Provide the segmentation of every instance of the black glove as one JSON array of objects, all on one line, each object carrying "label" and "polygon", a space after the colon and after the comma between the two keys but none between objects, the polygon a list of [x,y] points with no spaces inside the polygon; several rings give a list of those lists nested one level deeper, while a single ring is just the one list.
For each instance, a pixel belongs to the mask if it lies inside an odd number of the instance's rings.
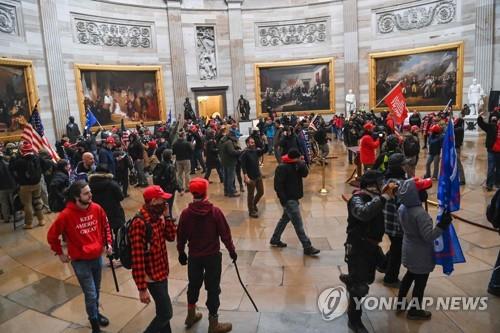
[{"label": "black glove", "polygon": [[441,218],[441,220],[437,225],[437,227],[442,228],[440,229],[444,230],[451,224],[452,220],[451,214],[449,212],[444,212]]},{"label": "black glove", "polygon": [[234,252],[230,252],[229,254],[231,258],[233,261],[234,262],[236,261],[238,256],[237,255],[236,251],[232,251]]},{"label": "black glove", "polygon": [[188,258],[185,252],[183,252],[179,253],[178,262],[179,260],[179,262],[182,266],[187,265]]}]

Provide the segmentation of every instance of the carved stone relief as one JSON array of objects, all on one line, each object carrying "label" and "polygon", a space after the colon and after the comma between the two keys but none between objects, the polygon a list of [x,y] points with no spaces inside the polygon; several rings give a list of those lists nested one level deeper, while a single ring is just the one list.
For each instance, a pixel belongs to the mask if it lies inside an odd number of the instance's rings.
[{"label": "carved stone relief", "polygon": [[20,2],[11,0],[0,0],[0,36],[12,36],[17,37],[22,35],[22,18],[20,17],[21,13],[21,6]]},{"label": "carved stone relief", "polygon": [[433,25],[449,23],[456,20],[456,13],[457,7],[456,0],[432,0],[434,1],[421,2],[416,5],[412,3],[405,6],[399,7],[392,9],[384,9],[377,11],[376,15],[377,33],[382,34],[387,34],[398,31],[405,31],[424,28]]},{"label": "carved stone relief", "polygon": [[211,26],[196,26],[196,47],[198,62],[198,69],[200,77],[200,80],[213,80],[217,78],[216,44],[215,35],[215,27]]},{"label": "carved stone relief", "polygon": [[152,36],[153,24],[148,22],[140,22],[136,24],[132,24],[127,20],[118,20],[109,18],[96,18],[88,16],[78,15],[73,15],[73,25],[75,40],[80,44],[115,47],[148,48],[153,48]]},{"label": "carved stone relief", "polygon": [[318,19],[271,23],[257,23],[258,42],[258,46],[267,47],[286,45],[302,44],[321,43],[327,41],[328,34],[329,18],[320,18]]}]

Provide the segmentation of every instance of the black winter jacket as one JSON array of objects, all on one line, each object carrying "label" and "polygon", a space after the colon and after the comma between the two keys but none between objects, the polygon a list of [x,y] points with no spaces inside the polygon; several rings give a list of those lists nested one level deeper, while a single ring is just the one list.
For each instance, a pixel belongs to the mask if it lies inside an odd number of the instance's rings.
[{"label": "black winter jacket", "polygon": [[307,177],[309,171],[307,165],[303,162],[296,163],[283,163],[277,166],[276,170],[275,170],[274,187],[281,204],[284,206],[288,200],[298,200],[303,197],[303,178]]},{"label": "black winter jacket", "polygon": [[65,208],[66,204],[65,196],[64,192],[70,185],[69,176],[67,172],[60,171],[56,171],[54,174],[48,187],[48,196],[49,206],[52,212],[60,212]]},{"label": "black winter jacket", "polygon": [[124,211],[120,203],[124,198],[121,188],[117,182],[113,179],[113,175],[108,173],[95,173],[90,175],[89,176],[89,183],[92,193],[92,200],[101,206],[105,211],[109,221],[111,228],[115,230],[125,223],[125,216]]},{"label": "black winter jacket", "polygon": [[477,120],[478,121],[478,125],[482,130],[486,132],[486,137],[485,146],[489,152],[492,148],[495,142],[497,135],[497,125],[492,123],[486,123],[483,118],[482,116],[479,116]]},{"label": "black winter jacket", "polygon": [[371,195],[363,191],[359,191],[352,196],[348,203],[348,223],[347,227],[348,241],[361,240],[367,238],[377,242],[381,242],[385,231],[383,211],[386,200],[379,196],[372,197]]}]

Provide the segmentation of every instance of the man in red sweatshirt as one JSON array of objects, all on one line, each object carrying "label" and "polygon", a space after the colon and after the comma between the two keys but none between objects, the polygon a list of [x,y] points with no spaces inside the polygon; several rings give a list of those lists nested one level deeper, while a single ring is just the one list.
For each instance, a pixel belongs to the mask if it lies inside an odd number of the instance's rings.
[{"label": "man in red sweatshirt", "polygon": [[380,146],[380,141],[378,138],[375,140],[373,139],[372,134],[373,130],[375,127],[372,122],[367,122],[363,127],[365,132],[360,141],[359,145],[360,149],[360,160],[363,165],[365,170],[372,167],[376,160],[376,149]]},{"label": "man in red sweatshirt", "polygon": [[[201,319],[201,314],[196,312],[196,304],[198,300],[200,289],[204,281],[207,292],[207,300],[206,305],[209,311],[209,333],[223,333],[231,331],[232,323],[218,323],[218,315],[221,273],[222,267],[222,256],[220,250],[220,238],[226,247],[232,260],[237,261],[237,254],[233,243],[229,226],[221,210],[208,201],[207,194],[209,182],[203,178],[193,178],[189,184],[189,189],[193,196],[193,202],[180,214],[177,236],[177,247],[179,254],[179,262],[183,265],[188,264],[188,277],[189,281],[187,294],[188,302],[188,313],[185,323],[188,329]],[[185,250],[186,243],[188,243],[189,253],[189,262]]]},{"label": "man in red sweatshirt", "polygon": [[[101,333],[100,327],[109,325],[109,320],[98,312],[100,284],[101,280],[102,255],[105,250],[107,255],[112,255],[112,239],[107,217],[103,209],[97,204],[92,202],[92,193],[86,182],[80,180],[73,183],[68,190],[68,199],[65,209],[61,211],[49,230],[46,238],[51,248],[64,264],[70,261],[85,297],[86,310],[92,329],[92,333]],[[64,235],[67,245],[67,254],[64,253],[60,240],[60,235]]]},{"label": "man in red sweatshirt", "polygon": [[147,186],[143,194],[145,203],[132,222],[129,232],[131,245],[132,267],[132,275],[138,289],[140,301],[145,304],[150,304],[150,295],[154,300],[156,308],[156,315],[146,329],[144,333],[171,333],[170,320],[173,314],[171,302],[168,292],[168,279],[169,270],[168,255],[165,241],[174,242],[176,233],[176,224],[170,219],[165,219],[169,214],[167,200],[173,196],[163,191],[161,187],[157,185]]}]

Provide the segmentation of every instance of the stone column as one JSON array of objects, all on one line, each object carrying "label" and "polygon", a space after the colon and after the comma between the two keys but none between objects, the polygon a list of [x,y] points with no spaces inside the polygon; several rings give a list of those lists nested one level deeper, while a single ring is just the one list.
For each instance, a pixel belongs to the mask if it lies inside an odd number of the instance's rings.
[{"label": "stone column", "polygon": [[484,89],[486,95],[488,95],[492,86],[493,76],[493,55],[494,33],[494,15],[495,9],[494,4],[494,0],[476,0],[475,50],[475,68],[474,73],[475,77]]},{"label": "stone column", "polygon": [[[354,94],[356,95],[357,105],[360,106],[359,85],[359,71],[358,38],[358,23],[357,0],[343,0],[343,14],[344,36],[344,80],[345,94],[347,94],[348,90],[352,89]],[[342,97],[342,104],[345,105],[344,97]]]},{"label": "stone column", "polygon": [[65,131],[66,124],[70,115],[69,101],[66,82],[63,56],[59,31],[56,4],[57,0],[39,0],[39,5],[41,17],[41,23],[44,46],[44,52],[47,66],[49,91],[49,95],[51,99],[56,138],[59,138]]},{"label": "stone column", "polygon": [[245,86],[245,63],[243,47],[243,26],[241,10],[241,6],[244,0],[226,0],[228,8],[229,34],[230,42],[231,65],[232,83],[233,110],[228,110],[228,114],[232,114],[238,120],[240,116],[236,109],[240,95],[244,95],[248,99]]},{"label": "stone column", "polygon": [[172,80],[174,96],[174,109],[176,116],[180,114],[179,122],[183,123],[184,115],[184,109],[183,105],[185,98],[189,96],[188,91],[186,72],[185,55],[184,50],[181,15],[181,6],[182,0],[164,0],[167,5],[168,24],[170,48],[172,75]]}]

